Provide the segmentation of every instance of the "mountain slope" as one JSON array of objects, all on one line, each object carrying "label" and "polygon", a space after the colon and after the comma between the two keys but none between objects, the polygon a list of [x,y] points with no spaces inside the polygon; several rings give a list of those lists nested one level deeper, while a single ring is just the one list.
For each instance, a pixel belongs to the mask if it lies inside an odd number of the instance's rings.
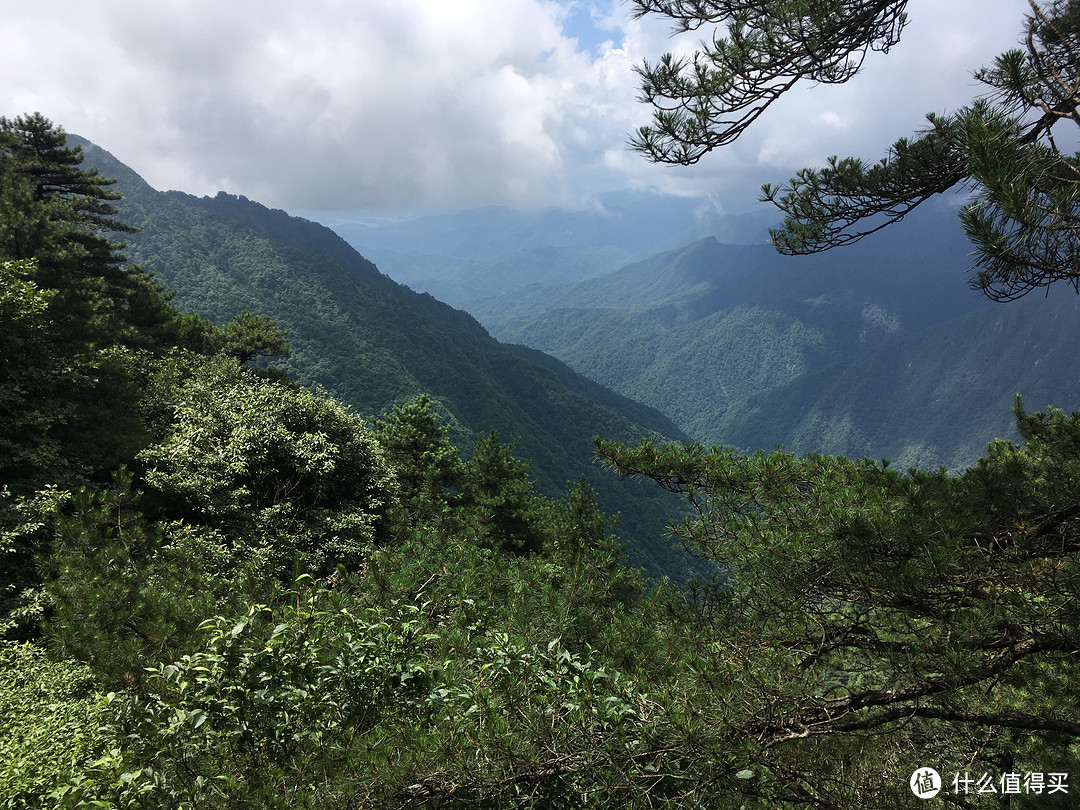
[{"label": "mountain slope", "polygon": [[326,390],[371,418],[422,393],[430,394],[456,442],[468,450],[474,437],[494,427],[505,441],[520,437],[519,455],[533,460],[532,472],[544,493],[561,494],[567,481],[585,475],[597,491],[604,510],[623,512],[621,535],[630,544],[629,559],[655,574],[663,570],[674,573],[684,564],[660,537],[670,508],[644,486],[629,487],[599,470],[592,462],[592,436],[603,435],[633,442],[644,436],[681,436],[676,426],[657,412],[602,389],[556,361],[497,343],[472,317],[391,281],[329,229],[237,197],[196,198],[179,192],[158,193],[107,152],[84,142],[86,163],[119,180],[121,218],[142,230],[128,239],[128,259],[153,268],[166,287],[177,291],[175,303],[219,322],[242,310],[269,315],[290,332],[292,355],[277,365],[303,384]]},{"label": "mountain slope", "polygon": [[887,458],[902,467],[939,465],[954,469],[969,465],[991,437],[1017,438],[1010,411],[1016,393],[1022,394],[1027,410],[1040,410],[1049,404],[1071,411],[1080,407],[1080,357],[1072,348],[1080,338],[1080,301],[1072,290],[1059,290],[1047,297],[1034,296],[966,315],[896,339],[839,366],[830,367],[749,398],[721,428],[728,442],[737,447],[770,446],[770,440],[796,452],[818,451],[860,457]]},{"label": "mountain slope", "polygon": [[1010,407],[1014,393],[1024,394],[1031,409],[1053,404],[1075,408],[1077,367],[1068,348],[1080,335],[1080,319],[1071,315],[1075,294],[994,306],[966,286],[969,248],[950,209],[930,209],[851,248],[809,257],[781,257],[766,246],[731,246],[707,239],[574,285],[540,286],[514,298],[491,298],[471,310],[500,339],[520,342],[554,354],[582,373],[626,395],[659,408],[698,441],[752,450],[782,445],[791,450],[889,458],[906,465],[959,467],[971,462],[993,436],[1012,436]]},{"label": "mountain slope", "polygon": [[769,220],[759,212],[740,216],[724,216],[700,199],[682,198],[626,190],[603,195],[589,209],[524,211],[492,206],[386,224],[341,222],[332,227],[397,281],[430,293],[455,306],[469,308],[470,302],[496,295],[511,295],[541,280],[545,285],[568,284],[610,272],[629,262],[714,234],[728,241],[765,242]]}]

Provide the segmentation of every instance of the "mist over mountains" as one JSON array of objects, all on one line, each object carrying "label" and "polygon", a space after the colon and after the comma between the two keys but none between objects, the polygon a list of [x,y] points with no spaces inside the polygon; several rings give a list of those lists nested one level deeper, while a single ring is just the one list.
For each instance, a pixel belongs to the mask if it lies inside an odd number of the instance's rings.
[{"label": "mist over mountains", "polygon": [[[1073,808],[1068,782],[1080,753],[1080,238],[1080,154],[1067,149],[1080,122],[1080,2],[1029,2],[1021,20],[966,1],[909,12],[907,0],[738,4],[604,0],[517,0],[505,3],[160,4],[120,2],[10,13],[8,107],[48,110],[0,119],[0,809],[528,810],[766,810],[905,808],[929,798],[964,808]],[[788,250],[834,250],[800,258],[777,255],[771,236]],[[65,125],[107,143],[143,175]]]},{"label": "mist over mountains", "polygon": [[580,210],[556,209],[529,211],[493,206],[382,224],[344,222],[333,225],[334,230],[395,280],[459,308],[471,309],[473,302],[499,295],[512,295],[537,284],[550,285],[572,283],[613,271],[630,262],[684,246],[706,236],[717,236],[724,242],[766,244],[773,214],[763,207],[740,215],[726,215],[707,200],[627,190],[601,195],[593,207]]},{"label": "mist over mountains", "polygon": [[[413,262],[391,260],[385,264],[402,282],[449,293],[497,338],[550,353],[599,383],[660,410],[696,441],[751,451],[782,446],[797,453],[818,452],[887,459],[905,466],[962,468],[975,460],[992,437],[1015,437],[1010,408],[1017,393],[1034,409],[1056,404],[1069,410],[1077,399],[1080,369],[1068,347],[1079,335],[1075,292],[1062,289],[1005,306],[992,304],[967,285],[970,250],[951,205],[929,204],[900,223],[850,247],[808,257],[780,257],[765,241],[770,214],[767,208],[741,217],[706,216],[688,201],[630,195],[622,208],[612,196],[606,220],[591,212],[526,215],[503,210],[470,212],[367,230],[338,226],[344,236],[390,248],[414,244]],[[649,245],[658,248],[648,256],[627,257]]]},{"label": "mist over mountains", "polygon": [[[584,471],[601,490],[611,486],[591,463],[591,437],[662,436],[753,451],[773,448],[887,459],[902,466],[961,468],[971,463],[994,437],[1015,437],[1010,409],[1017,393],[1032,410],[1055,404],[1069,410],[1079,395],[1080,365],[1068,348],[1080,335],[1076,296],[1068,289],[1002,306],[988,302],[966,284],[970,248],[949,205],[927,206],[899,224],[850,247],[811,257],[782,257],[766,243],[769,209],[728,217],[696,200],[627,193],[609,195],[596,210],[526,212],[494,207],[384,224],[339,223],[334,230],[223,193],[212,199],[154,191],[108,154],[88,146],[88,160],[121,181],[122,215],[143,230],[130,240],[130,258],[154,267],[181,304],[218,319],[243,309],[270,314],[291,330],[294,351],[283,367],[300,381],[324,388],[372,416],[423,391],[432,393],[457,442],[464,445],[493,426],[507,439],[516,437],[547,492]],[[644,501],[613,495],[625,522],[642,517],[629,531],[657,538],[664,530]]]}]

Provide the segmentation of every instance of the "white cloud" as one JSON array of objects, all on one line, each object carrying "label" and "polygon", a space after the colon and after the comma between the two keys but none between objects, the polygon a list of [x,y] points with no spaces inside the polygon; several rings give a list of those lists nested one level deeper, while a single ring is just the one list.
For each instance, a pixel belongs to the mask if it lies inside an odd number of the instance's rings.
[{"label": "white cloud", "polygon": [[158,187],[213,194],[220,188],[292,210],[458,206],[503,202],[521,205],[577,201],[595,186],[650,185],[684,193],[710,191],[749,204],[759,183],[836,152],[874,152],[917,125],[923,112],[962,104],[973,92],[969,71],[1017,39],[1024,0],[911,0],[908,35],[892,55],[871,57],[864,75],[847,87],[812,88],[788,100],[738,144],[689,168],[654,167],[624,149],[627,136],[650,112],[637,102],[633,65],[667,50],[692,46],[695,36],[669,41],[667,24],[654,20],[628,21],[628,7],[616,0],[333,0],[154,0],[47,0],[8,5],[0,37],[0,115],[38,110],[116,154]]}]

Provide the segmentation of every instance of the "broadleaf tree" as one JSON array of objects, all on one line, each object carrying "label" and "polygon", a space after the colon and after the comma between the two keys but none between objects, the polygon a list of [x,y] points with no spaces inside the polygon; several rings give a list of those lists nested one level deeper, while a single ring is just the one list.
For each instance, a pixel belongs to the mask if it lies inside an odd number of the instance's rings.
[{"label": "broadleaf tree", "polygon": [[[785,254],[807,254],[849,244],[896,222],[929,199],[952,189],[965,189],[971,194],[959,217],[976,250],[972,284],[994,300],[1010,300],[1059,280],[1080,288],[1080,162],[1068,148],[1080,123],[1080,4],[1074,0],[1030,1],[1030,12],[1024,21],[1021,47],[1006,52],[974,74],[984,89],[971,103],[949,113],[927,115],[928,126],[909,137],[899,138],[876,163],[856,157],[831,157],[824,167],[802,169],[783,186],[764,185],[763,196],[785,214],[784,225],[772,233],[775,246]],[[840,84],[855,78],[869,50],[887,51],[899,41],[907,20],[905,0],[634,0],[636,16],[657,15],[671,19],[680,31],[715,26],[714,35],[689,57],[665,56],[639,67],[642,100],[654,106],[653,121],[632,136],[631,146],[655,162],[693,165],[712,150],[734,142],[783,95],[803,83]]]}]

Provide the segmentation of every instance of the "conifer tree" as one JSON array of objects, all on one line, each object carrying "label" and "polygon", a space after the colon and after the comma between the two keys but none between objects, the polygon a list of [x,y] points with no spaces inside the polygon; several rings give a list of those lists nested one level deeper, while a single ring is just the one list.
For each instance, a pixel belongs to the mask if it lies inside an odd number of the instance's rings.
[{"label": "conifer tree", "polygon": [[447,439],[448,429],[438,423],[433,410],[433,401],[426,395],[422,395],[411,402],[395,408],[375,424],[375,435],[396,473],[400,499],[408,518],[414,521],[432,517],[450,502],[450,489],[459,489],[462,482],[463,466],[458,449]]},{"label": "conifer tree", "polygon": [[[771,806],[862,807],[874,805],[902,806],[914,758],[928,755],[955,773],[967,769],[1000,784],[1011,773],[1071,770],[1080,733],[1071,693],[1077,680],[1080,477],[1076,459],[1080,414],[1027,414],[1017,403],[1017,426],[1026,443],[993,442],[985,459],[962,474],[894,471],[885,462],[772,452],[746,456],[722,447],[599,444],[601,454],[620,474],[646,478],[688,499],[691,517],[672,528],[687,550],[726,567],[726,581],[696,590],[689,618],[724,640],[710,662],[719,730],[711,741],[714,766],[726,760],[745,794]],[[1080,157],[1067,149],[1080,121],[1080,1],[1031,2],[1022,45],[975,74],[989,92],[958,111],[929,116],[929,128],[895,143],[878,163],[832,157],[824,168],[805,169],[783,187],[764,186],[764,196],[787,215],[773,242],[784,254],[814,253],[857,241],[902,218],[931,197],[957,187],[971,190],[960,221],[976,250],[972,284],[994,300],[1009,300],[1058,281],[1080,288]],[[906,23],[906,0],[635,0],[638,15],[665,15],[684,31],[717,25],[717,34],[688,59],[669,56],[640,68],[643,99],[655,107],[652,124],[639,130],[632,145],[654,161],[689,165],[739,138],[772,104],[801,82],[844,83],[855,77],[868,53],[896,46]],[[959,782],[943,790],[949,803],[981,807],[989,791],[974,796]],[[1066,807],[1071,797],[1056,795],[1045,801]]]},{"label": "conifer tree", "polygon": [[41,289],[53,292],[49,315],[55,326],[55,353],[72,355],[116,345],[161,350],[179,345],[199,349],[207,326],[195,316],[178,312],[154,276],[138,266],[126,264],[122,244],[112,237],[135,230],[117,218],[113,203],[122,196],[111,188],[116,181],[82,166],[83,156],[81,146],[68,147],[66,132],[38,113],[8,119],[0,117],[0,257],[10,260],[35,260],[31,280]]},{"label": "conifer tree", "polygon": [[232,321],[206,330],[206,342],[212,353],[234,358],[243,366],[258,357],[283,357],[289,354],[290,348],[286,335],[270,317],[263,315],[252,315],[245,311],[234,317]]},{"label": "conifer tree", "polygon": [[[40,466],[8,467],[0,457],[0,470],[7,474],[5,482],[23,489],[50,483],[70,484],[78,479],[106,477],[110,470],[134,457],[147,438],[135,406],[140,394],[139,361],[130,350],[160,353],[174,347],[201,348],[208,327],[198,316],[179,313],[152,274],[126,262],[113,235],[133,230],[117,218],[113,203],[121,196],[110,188],[116,182],[82,166],[82,147],[68,147],[66,132],[38,113],[0,120],[0,254],[13,287],[33,289],[47,305],[31,338],[23,339],[18,369],[9,361],[0,368],[0,392],[22,391],[13,374],[24,380],[53,381],[48,410],[34,404],[39,417],[34,430],[13,438],[10,458],[42,456],[38,448],[59,448],[66,465],[42,478]],[[13,412],[7,417],[13,425],[26,418]],[[67,369],[61,383],[53,372],[62,367]]]},{"label": "conifer tree", "polygon": [[[714,754],[694,767],[745,769],[744,790],[774,806],[859,807],[889,804],[907,793],[906,780],[926,755],[944,767],[990,774],[995,782],[1010,773],[1071,770],[1080,740],[1080,722],[1072,697],[1080,668],[1080,471],[1075,450],[1080,439],[1080,414],[1026,413],[1017,402],[1017,424],[1026,444],[996,441],[977,465],[962,474],[893,470],[885,462],[772,452],[746,456],[721,447],[599,444],[601,455],[622,475],[644,477],[687,498],[693,515],[672,529],[688,551],[726,567],[725,582],[698,590],[683,630],[718,640],[697,666],[710,673],[711,697],[693,711],[717,724],[708,734]],[[961,806],[984,806],[955,787],[945,792]]]},{"label": "conifer tree", "polygon": [[7,259],[37,259],[36,283],[43,288],[57,291],[53,317],[60,318],[69,334],[90,339],[93,329],[101,329],[123,304],[132,273],[125,266],[120,244],[110,240],[107,234],[132,230],[115,218],[116,209],[110,204],[120,196],[109,188],[115,182],[102,176],[94,169],[83,169],[81,147],[67,147],[65,132],[38,113],[9,119],[0,117],[0,195],[3,199],[4,212],[0,248]]},{"label": "conifer tree", "polygon": [[[961,213],[962,226],[977,250],[972,284],[994,300],[1008,300],[1060,280],[1080,289],[1080,161],[1067,147],[1080,121],[1080,6],[1076,0],[1030,1],[1031,12],[1024,21],[1023,47],[1006,52],[974,75],[987,88],[972,103],[950,113],[928,115],[929,126],[912,137],[898,139],[879,162],[833,157],[825,167],[804,169],[782,187],[764,186],[763,195],[786,215],[783,227],[773,232],[774,245],[785,254],[813,253],[854,242],[898,220],[929,199],[953,188],[968,188],[973,194]],[[870,51],[887,51],[898,43],[907,20],[905,0],[761,0],[635,0],[636,14],[668,17],[683,31],[717,25],[721,30],[689,58],[667,56],[639,67],[643,100],[655,107],[652,123],[636,132],[631,146],[654,161],[689,165],[740,137],[771,105],[800,83],[837,84],[853,79]]]}]

